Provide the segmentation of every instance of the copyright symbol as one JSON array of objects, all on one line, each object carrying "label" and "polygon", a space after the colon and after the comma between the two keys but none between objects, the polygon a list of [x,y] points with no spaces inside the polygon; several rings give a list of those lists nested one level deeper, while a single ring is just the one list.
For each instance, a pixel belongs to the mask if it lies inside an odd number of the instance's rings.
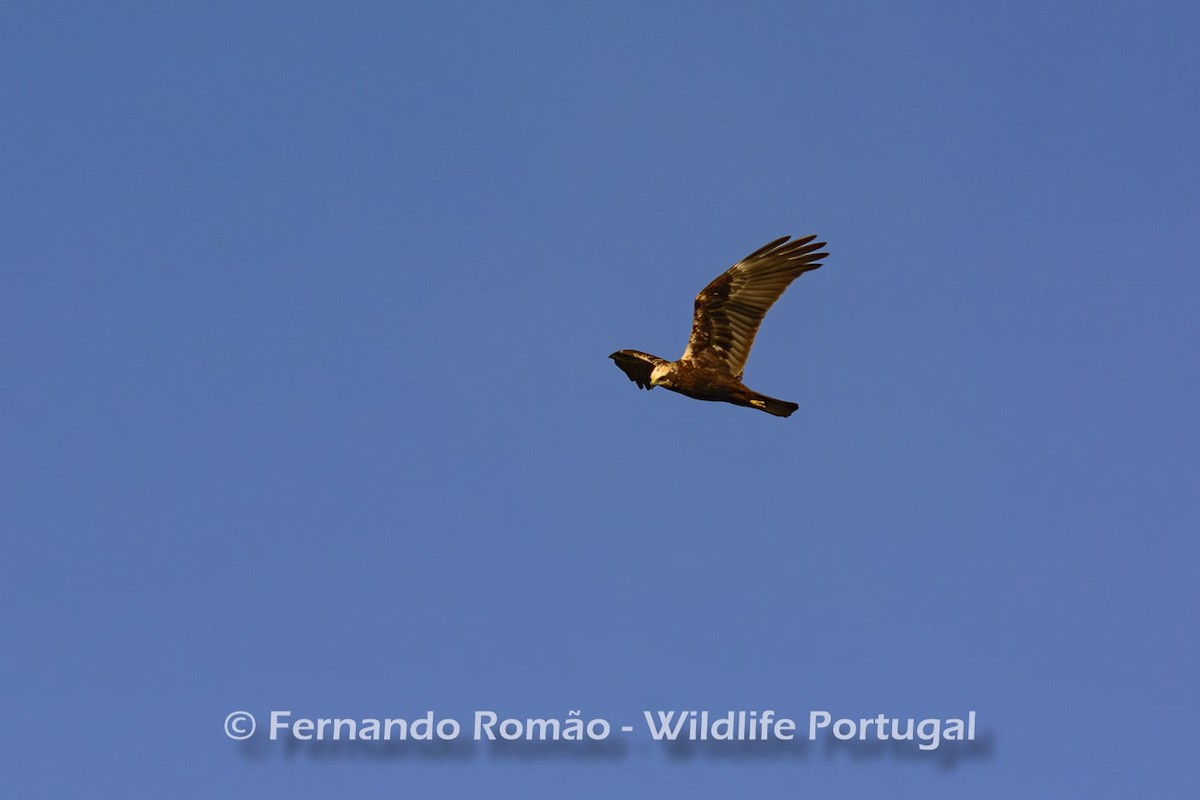
[{"label": "copyright symbol", "polygon": [[256,722],[253,715],[245,711],[233,711],[226,717],[224,727],[226,735],[232,740],[246,740],[254,734],[256,727]]}]

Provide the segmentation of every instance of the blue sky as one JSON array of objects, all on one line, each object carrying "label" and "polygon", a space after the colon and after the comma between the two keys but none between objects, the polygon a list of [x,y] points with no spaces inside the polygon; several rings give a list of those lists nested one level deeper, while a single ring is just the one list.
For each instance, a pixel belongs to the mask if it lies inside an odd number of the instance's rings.
[{"label": "blue sky", "polygon": [[[1192,720],[1197,709],[1198,307],[1200,14],[1187,3],[834,3],[715,4],[394,3],[10,4],[1,12],[0,361],[7,379],[0,397],[0,564],[6,673],[0,756],[5,796],[384,797],[964,797],[1176,795],[1192,784]],[[581,715],[639,725],[643,709],[769,709],[804,721],[813,709],[845,717],[979,717],[980,743],[931,754],[865,746],[670,750],[640,733],[612,737],[612,748],[291,746],[264,738],[265,716],[469,718],[479,708],[518,718]],[[605,356],[624,347],[676,358],[685,344],[694,293],[740,257],[779,235],[815,233],[830,244],[826,267],[798,281],[768,315],[745,372],[751,388],[801,404],[791,419],[634,388]],[[221,730],[232,710],[256,714],[260,733],[240,744]]]}]

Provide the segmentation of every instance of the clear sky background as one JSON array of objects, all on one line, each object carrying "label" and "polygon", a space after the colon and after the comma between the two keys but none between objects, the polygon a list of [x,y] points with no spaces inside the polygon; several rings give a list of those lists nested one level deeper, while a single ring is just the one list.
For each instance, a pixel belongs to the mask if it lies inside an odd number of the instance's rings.
[{"label": "clear sky background", "polygon": [[[1192,3],[14,3],[0,11],[0,368],[0,575],[4,641],[0,788],[6,797],[896,797],[961,798],[1178,796],[1194,789],[1197,645],[1200,172],[1200,13]],[[918,755],[913,748],[662,748],[639,732],[608,749],[293,747],[264,740],[263,717],[274,708],[309,717],[563,716],[572,710],[639,727],[642,709],[770,709],[784,715],[957,717],[978,712],[977,746]],[[686,342],[694,293],[739,258],[776,236],[815,233],[830,244],[826,266],[795,283],[766,319],[745,375],[751,388],[801,404],[791,419],[634,387],[605,356],[624,347],[676,358]],[[226,738],[221,723],[237,708],[260,716],[260,734],[244,744]]]}]

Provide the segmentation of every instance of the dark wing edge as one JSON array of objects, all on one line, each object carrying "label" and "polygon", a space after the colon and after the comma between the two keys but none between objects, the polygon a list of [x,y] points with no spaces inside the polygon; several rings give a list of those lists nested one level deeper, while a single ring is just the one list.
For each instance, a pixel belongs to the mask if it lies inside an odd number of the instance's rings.
[{"label": "dark wing edge", "polygon": [[668,363],[665,359],[638,351],[632,350],[619,350],[609,356],[624,373],[641,389],[649,390],[653,388],[650,384],[651,373],[654,367],[660,364]]},{"label": "dark wing edge", "polygon": [[688,360],[711,368],[720,367],[740,379],[759,327],[766,313],[796,277],[822,266],[820,260],[829,254],[820,250],[826,242],[814,242],[816,234],[793,240],[786,235],[757,249],[709,283],[696,297],[691,335],[681,360]]}]

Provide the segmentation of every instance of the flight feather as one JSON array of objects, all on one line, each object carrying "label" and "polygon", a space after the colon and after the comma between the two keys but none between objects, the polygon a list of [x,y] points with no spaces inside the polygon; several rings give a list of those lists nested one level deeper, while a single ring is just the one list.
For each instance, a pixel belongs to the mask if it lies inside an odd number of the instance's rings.
[{"label": "flight feather", "polygon": [[825,242],[814,242],[815,235],[791,241],[783,237],[759,248],[708,284],[696,297],[692,329],[688,344],[680,360],[693,362],[709,368],[723,369],[740,380],[756,335],[766,313],[792,282],[803,273],[821,267],[820,260],[829,254],[820,251]]}]

